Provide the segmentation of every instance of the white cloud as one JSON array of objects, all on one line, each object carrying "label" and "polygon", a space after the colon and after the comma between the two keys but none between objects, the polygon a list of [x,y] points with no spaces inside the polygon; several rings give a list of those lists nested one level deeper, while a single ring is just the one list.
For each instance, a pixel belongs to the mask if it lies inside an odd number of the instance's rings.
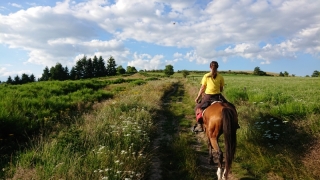
[{"label": "white cloud", "polygon": [[19,4],[13,3],[8,3],[9,5],[17,8],[21,8],[23,7]]},{"label": "white cloud", "polygon": [[164,58],[162,55],[158,55],[152,56],[148,54],[140,54],[134,53],[134,60],[128,62],[128,66],[133,66],[137,68],[137,69],[146,70],[153,70],[163,68],[162,66],[166,65],[162,62],[160,61]]},{"label": "white cloud", "polygon": [[9,64],[2,65],[1,63],[1,66],[6,66],[4,67],[0,67],[0,77],[4,77],[6,81],[9,76],[11,76],[12,80],[15,76],[19,75],[17,76],[21,77],[23,73],[30,75],[33,73],[29,70],[12,71],[11,71],[6,68],[12,66]]}]

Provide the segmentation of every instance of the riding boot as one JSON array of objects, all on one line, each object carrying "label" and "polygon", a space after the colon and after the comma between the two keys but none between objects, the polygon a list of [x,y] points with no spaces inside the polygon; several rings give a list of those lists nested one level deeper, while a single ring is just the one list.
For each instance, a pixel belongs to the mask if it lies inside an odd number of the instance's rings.
[{"label": "riding boot", "polygon": [[195,132],[203,132],[204,131],[203,127],[203,123],[201,123],[197,122],[194,126],[192,131]]}]

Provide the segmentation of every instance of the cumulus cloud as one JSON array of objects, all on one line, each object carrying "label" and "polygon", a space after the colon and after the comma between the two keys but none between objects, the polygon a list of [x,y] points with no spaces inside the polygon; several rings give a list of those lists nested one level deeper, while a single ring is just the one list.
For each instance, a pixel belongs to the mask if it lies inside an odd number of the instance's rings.
[{"label": "cumulus cloud", "polygon": [[[229,57],[239,56],[251,60],[260,60],[264,63],[271,63],[275,60],[285,58],[295,58],[297,53],[307,53],[319,56],[320,48],[320,17],[318,11],[320,1],[308,0],[277,0],[273,1],[261,0],[257,1],[251,0],[229,0],[199,1],[193,0],[189,1],[181,0],[118,0],[114,2],[102,0],[93,0],[80,2],[65,0],[50,6],[35,6],[5,15],[0,15],[0,43],[5,44],[12,48],[20,48],[27,51],[29,56],[27,62],[36,64],[53,65],[58,61],[64,64],[71,64],[81,55],[85,54],[89,56],[98,55],[111,56],[115,57],[117,64],[126,64],[143,69],[153,69],[163,66],[169,59],[160,52],[156,55],[144,56],[149,52],[134,53],[126,46],[125,41],[130,40],[155,44],[163,46],[191,49],[185,54],[180,53],[172,54],[172,63],[179,60],[183,57],[187,60],[201,64],[206,63],[214,59],[221,58],[225,60]],[[9,4],[17,7],[17,4]]]},{"label": "cumulus cloud", "polygon": [[128,62],[128,66],[132,66],[138,68],[136,69],[147,70],[153,70],[158,69],[163,66],[165,65],[162,61],[163,57],[164,59],[163,55],[158,55],[152,56],[148,54],[140,54],[134,53],[133,57],[135,58],[133,60]]}]

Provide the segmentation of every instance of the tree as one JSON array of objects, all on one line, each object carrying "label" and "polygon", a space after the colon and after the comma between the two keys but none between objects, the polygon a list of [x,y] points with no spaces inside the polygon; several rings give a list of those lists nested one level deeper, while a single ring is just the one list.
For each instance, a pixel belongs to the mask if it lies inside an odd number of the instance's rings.
[{"label": "tree", "polygon": [[127,66],[127,73],[129,74],[133,74],[138,72],[134,66]]},{"label": "tree", "polygon": [[117,66],[115,60],[111,55],[107,62],[107,68],[106,66],[107,74],[108,76],[112,76],[116,75],[117,72],[116,67]]},{"label": "tree", "polygon": [[99,68],[98,65],[98,59],[96,55],[93,57],[92,63],[93,67],[93,75],[94,77],[98,77],[98,73],[97,73]]},{"label": "tree", "polygon": [[77,74],[75,68],[76,67],[72,67],[70,72],[69,77],[71,80],[76,80],[77,78]]},{"label": "tree", "polygon": [[84,57],[80,59],[76,62],[75,68],[76,76],[77,79],[83,79],[85,76],[85,72],[84,70],[85,66],[87,59],[86,61],[86,56],[82,56]]},{"label": "tree", "polygon": [[29,82],[35,82],[35,77],[32,73],[29,78]]},{"label": "tree", "polygon": [[20,82],[21,80],[21,84],[25,84],[29,82],[29,76],[27,74],[23,73],[21,77],[21,78]]},{"label": "tree", "polygon": [[13,81],[11,77],[12,76],[9,76],[6,82],[6,83],[11,84],[13,83]]},{"label": "tree", "polygon": [[289,76],[289,73],[286,71],[284,71],[284,76],[287,77]]},{"label": "tree", "polygon": [[261,70],[260,71],[260,67],[255,67],[253,73],[255,75],[259,75]]},{"label": "tree", "polygon": [[96,67],[95,65],[96,73],[96,77],[102,77],[107,75],[105,64],[104,60],[101,55],[98,60]]},{"label": "tree", "polygon": [[315,70],[311,76],[312,77],[320,77],[320,72],[316,70]]},{"label": "tree", "polygon": [[63,76],[63,80],[65,80],[69,79],[69,70],[67,66],[65,66]]},{"label": "tree", "polygon": [[42,81],[48,81],[51,76],[50,72],[47,66],[46,66],[44,70],[43,69],[43,73],[40,79]]},{"label": "tree", "polygon": [[261,67],[255,67],[253,74],[255,75],[259,75],[262,76],[266,75],[266,72],[263,71],[259,68]]},{"label": "tree", "polygon": [[17,74],[14,78],[13,84],[20,84],[21,82],[21,80],[19,76]]},{"label": "tree", "polygon": [[174,70],[172,65],[166,65],[165,70],[164,71],[165,75],[170,76],[174,74]]},{"label": "tree", "polygon": [[185,70],[182,70],[182,74],[185,79],[190,73],[188,72],[190,71]]},{"label": "tree", "polygon": [[63,81],[61,80],[66,80],[66,73],[68,72],[65,72],[65,68],[59,63],[58,62],[55,66],[50,68],[51,79],[54,80],[58,80]]},{"label": "tree", "polygon": [[86,62],[85,65],[84,69],[85,73],[83,74],[85,74],[85,78],[90,78],[94,77],[94,70],[93,63],[90,57]]},{"label": "tree", "polygon": [[121,65],[117,67],[117,73],[120,74],[125,74],[126,72],[126,71]]},{"label": "tree", "polygon": [[280,71],[279,76],[283,77],[285,75],[281,72]]}]

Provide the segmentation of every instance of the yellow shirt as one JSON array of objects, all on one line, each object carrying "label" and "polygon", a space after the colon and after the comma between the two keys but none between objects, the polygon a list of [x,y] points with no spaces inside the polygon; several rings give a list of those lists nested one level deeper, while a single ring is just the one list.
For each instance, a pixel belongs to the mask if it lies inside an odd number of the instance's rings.
[{"label": "yellow shirt", "polygon": [[221,93],[219,88],[224,86],[224,79],[221,75],[217,73],[217,75],[215,79],[213,79],[211,71],[210,73],[205,74],[202,79],[201,84],[206,86],[205,94],[217,94]]}]

